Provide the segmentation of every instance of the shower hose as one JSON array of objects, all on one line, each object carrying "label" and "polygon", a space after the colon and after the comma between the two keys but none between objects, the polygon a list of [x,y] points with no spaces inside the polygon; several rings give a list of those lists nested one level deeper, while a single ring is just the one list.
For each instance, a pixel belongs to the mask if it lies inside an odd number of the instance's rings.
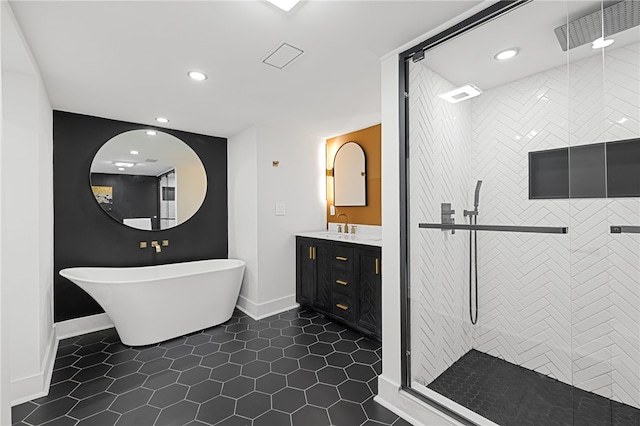
[{"label": "shower hose", "polygon": [[[469,232],[470,240],[469,245],[470,249],[469,264],[469,312],[471,322],[474,326],[477,322],[478,316],[478,264],[477,260],[478,256],[477,249],[477,231],[474,230]],[[477,215],[470,215],[470,224],[475,225],[477,224]],[[473,281],[474,264],[475,266],[475,293],[473,290]],[[475,315],[472,301],[474,292],[475,294]]]}]

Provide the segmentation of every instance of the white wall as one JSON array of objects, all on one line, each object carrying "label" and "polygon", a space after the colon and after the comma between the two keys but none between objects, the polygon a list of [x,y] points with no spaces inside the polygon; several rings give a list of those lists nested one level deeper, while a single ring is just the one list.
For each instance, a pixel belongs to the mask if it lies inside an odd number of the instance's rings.
[{"label": "white wall", "polygon": [[3,1],[2,28],[2,152],[0,197],[2,202],[1,234],[1,280],[3,308],[8,308],[9,333],[9,348],[4,347],[3,357],[9,355],[10,371],[10,390],[12,403],[18,403],[46,393],[55,354],[55,345],[52,311],[53,255],[52,140],[52,110],[38,71],[8,4]]},{"label": "white wall", "polygon": [[[256,126],[228,139],[228,157],[230,206],[229,213],[229,256],[248,261],[238,306],[254,317],[260,318],[295,306],[295,233],[323,228],[325,223],[324,164],[325,149],[324,140],[287,129],[260,126]],[[275,216],[275,203],[285,203],[286,215]],[[273,167],[273,161],[279,161],[278,167]]]}]

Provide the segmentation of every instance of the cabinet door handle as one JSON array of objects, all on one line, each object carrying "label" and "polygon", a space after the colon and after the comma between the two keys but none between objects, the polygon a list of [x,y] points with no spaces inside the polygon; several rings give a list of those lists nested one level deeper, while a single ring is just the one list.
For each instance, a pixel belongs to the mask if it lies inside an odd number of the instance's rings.
[{"label": "cabinet door handle", "polygon": [[336,304],[336,308],[337,307],[342,310],[347,311],[349,309],[348,306],[341,304]]},{"label": "cabinet door handle", "polygon": [[313,251],[313,247],[310,246],[309,249],[309,259],[313,259],[313,254],[312,256]]},{"label": "cabinet door handle", "polygon": [[380,274],[380,263],[379,258],[376,258],[375,261],[375,274],[378,275]]},{"label": "cabinet door handle", "polygon": [[317,254],[316,247],[313,247],[313,259],[315,260],[317,258]]},{"label": "cabinet door handle", "polygon": [[345,261],[349,260],[347,259],[349,258],[338,256],[336,256],[336,260]]},{"label": "cabinet door handle", "polygon": [[336,280],[336,283],[344,286],[348,285],[348,282],[340,280]]}]

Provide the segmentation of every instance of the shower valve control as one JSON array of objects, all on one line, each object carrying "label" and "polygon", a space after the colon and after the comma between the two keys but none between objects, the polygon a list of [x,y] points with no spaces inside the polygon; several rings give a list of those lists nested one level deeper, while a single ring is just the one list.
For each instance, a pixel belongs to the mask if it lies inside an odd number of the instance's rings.
[{"label": "shower valve control", "polygon": [[[454,224],[455,220],[452,215],[455,214],[455,210],[451,210],[451,203],[441,203],[441,223],[444,224]],[[456,230],[451,230],[451,233],[454,234]]]}]

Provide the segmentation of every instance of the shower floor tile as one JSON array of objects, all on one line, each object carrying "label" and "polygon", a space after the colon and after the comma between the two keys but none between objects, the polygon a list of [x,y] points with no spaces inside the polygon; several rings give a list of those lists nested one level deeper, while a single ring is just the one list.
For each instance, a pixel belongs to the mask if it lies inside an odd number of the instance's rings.
[{"label": "shower floor tile", "polygon": [[471,350],[462,357],[432,382],[427,387],[441,394],[502,426],[640,426],[640,410],[577,388],[538,373],[476,350]]},{"label": "shower floor tile", "polygon": [[305,309],[295,309],[257,322],[238,310],[225,324],[155,345],[144,347],[128,347],[121,343],[114,328],[60,341],[49,395],[11,408],[13,425],[109,425],[137,426],[148,425],[237,425],[250,426],[383,425],[406,426],[407,422],[373,401],[377,388],[377,376],[381,371],[381,349],[379,344]]}]

